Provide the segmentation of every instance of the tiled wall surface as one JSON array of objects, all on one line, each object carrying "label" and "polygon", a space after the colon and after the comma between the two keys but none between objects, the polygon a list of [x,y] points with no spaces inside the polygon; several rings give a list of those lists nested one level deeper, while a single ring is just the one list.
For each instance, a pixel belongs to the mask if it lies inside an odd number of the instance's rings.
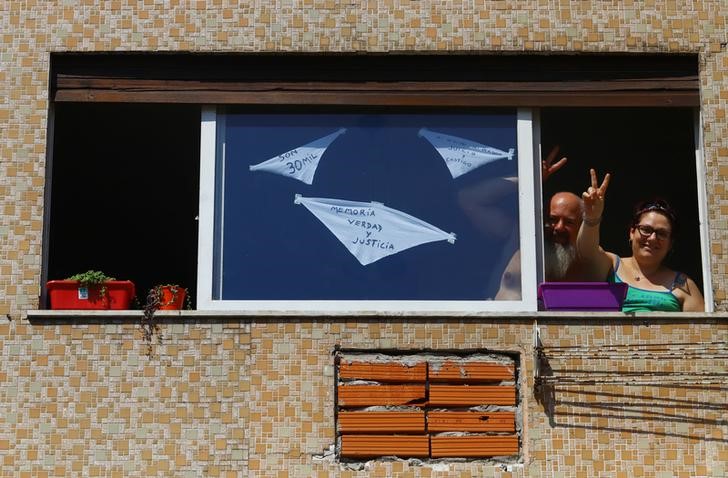
[{"label": "tiled wall surface", "polygon": [[0,7],[0,99],[0,210],[0,314],[20,315],[22,311],[36,306],[39,289],[48,99],[49,53],[68,51],[170,51],[221,52],[293,51],[328,52],[447,51],[492,53],[505,52],[688,52],[700,54],[702,116],[709,202],[710,248],[713,258],[712,275],[718,309],[728,308],[728,237],[725,233],[728,203],[723,183],[728,171],[728,46],[728,6],[724,0],[644,1],[501,1],[479,0],[468,2],[384,0],[373,1],[283,0],[277,2],[185,1],[47,1],[3,1]]},{"label": "tiled wall surface", "polygon": [[[134,324],[70,321],[63,325],[26,320],[24,312],[38,307],[48,112],[49,53],[65,51],[304,51],[327,52],[447,51],[468,52],[684,52],[699,53],[704,156],[706,168],[712,281],[717,310],[728,311],[728,197],[723,183],[728,171],[728,4],[724,0],[644,1],[381,1],[288,0],[275,2],[183,1],[4,1],[0,2],[0,302],[0,476],[440,476],[727,476],[728,436],[725,389],[697,380],[701,373],[726,373],[726,356],[710,358],[708,345],[728,342],[725,318],[712,321],[551,323],[541,326],[544,345],[597,347],[616,344],[691,344],[704,355],[698,357],[679,350],[652,357],[578,357],[555,350],[547,362],[554,375],[582,367],[603,375],[603,382],[562,384],[533,393],[532,320],[475,321],[419,320],[243,320],[183,322],[163,325],[164,340],[150,361]],[[337,345],[361,348],[422,349],[490,348],[522,354],[520,391],[524,412],[523,463],[506,470],[486,462],[422,465],[398,461],[372,463],[362,470],[344,469],[331,461],[329,450],[334,443],[332,350]],[[684,375],[691,386],[665,385],[665,374]],[[642,384],[650,374],[656,375],[655,384]]]},{"label": "tiled wall surface", "polygon": [[[53,320],[0,325],[0,476],[346,476],[350,477],[615,476],[726,476],[728,472],[728,401],[720,374],[728,374],[728,330],[725,320],[700,320],[691,325],[654,320],[583,323],[580,319],[544,322],[538,327],[549,360],[541,372],[558,378],[551,389],[534,390],[533,320],[425,321],[394,320],[389,323],[333,319],[284,321],[179,321],[162,323],[162,345],[153,345],[154,357],[146,357],[146,348],[134,323],[97,323],[81,320],[58,326]],[[384,461],[345,466],[335,463],[335,347],[409,351],[448,349],[518,353],[521,360],[518,377],[522,457],[506,473],[497,462],[449,462]],[[636,346],[666,348],[665,344],[681,344],[645,358]],[[570,382],[579,370],[587,370],[593,382]],[[581,347],[575,356],[566,356],[560,346]]]}]

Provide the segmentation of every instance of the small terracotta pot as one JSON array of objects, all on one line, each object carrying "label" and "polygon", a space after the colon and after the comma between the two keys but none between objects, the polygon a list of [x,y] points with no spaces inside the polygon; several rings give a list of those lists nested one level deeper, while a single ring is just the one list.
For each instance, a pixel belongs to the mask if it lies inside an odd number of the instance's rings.
[{"label": "small terracotta pot", "polygon": [[159,310],[181,310],[183,307],[186,295],[186,289],[182,287],[176,287],[176,295],[171,286],[160,286],[160,301]]}]

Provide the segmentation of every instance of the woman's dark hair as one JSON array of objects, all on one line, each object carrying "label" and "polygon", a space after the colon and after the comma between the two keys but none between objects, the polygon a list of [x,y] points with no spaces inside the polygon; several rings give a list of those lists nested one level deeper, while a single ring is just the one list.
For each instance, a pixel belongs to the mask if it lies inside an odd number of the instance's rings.
[{"label": "woman's dark hair", "polygon": [[667,218],[671,226],[671,237],[675,238],[678,228],[677,216],[674,211],[667,201],[661,198],[655,198],[640,202],[635,205],[631,223],[631,228],[636,227],[639,223],[642,215],[649,212],[655,212],[661,214]]}]

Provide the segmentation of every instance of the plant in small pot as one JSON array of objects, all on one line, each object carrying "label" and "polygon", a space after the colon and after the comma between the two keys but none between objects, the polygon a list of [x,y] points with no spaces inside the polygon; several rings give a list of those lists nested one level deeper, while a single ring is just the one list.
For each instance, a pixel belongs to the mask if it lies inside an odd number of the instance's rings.
[{"label": "plant in small pot", "polygon": [[158,342],[162,342],[159,333],[159,325],[155,315],[156,311],[161,310],[181,310],[184,304],[186,309],[190,309],[190,298],[187,293],[187,289],[175,284],[163,284],[152,287],[148,292],[144,306],[140,325],[144,339],[147,344],[147,355],[152,356],[152,342],[154,335],[157,335]]},{"label": "plant in small pot", "polygon": [[187,309],[190,309],[189,299],[190,299],[187,293],[187,289],[176,284],[163,284],[154,286],[149,292],[152,293],[156,296],[158,304],[158,310],[181,310],[183,306]]},{"label": "plant in small pot", "polygon": [[90,270],[72,276],[64,280],[52,280],[47,283],[47,289],[50,300],[51,309],[62,310],[122,310],[129,309],[131,302],[135,295],[135,285],[130,281],[120,281],[107,275],[101,271]]}]

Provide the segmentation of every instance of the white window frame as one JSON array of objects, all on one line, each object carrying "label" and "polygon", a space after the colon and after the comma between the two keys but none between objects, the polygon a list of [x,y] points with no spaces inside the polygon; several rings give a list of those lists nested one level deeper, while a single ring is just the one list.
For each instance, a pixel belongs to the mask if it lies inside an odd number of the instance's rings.
[{"label": "white window frame", "polygon": [[695,108],[694,131],[694,135],[697,184],[697,192],[701,254],[702,261],[701,261],[703,285],[703,291],[705,307],[705,312],[714,312],[714,299],[712,282],[709,231],[707,204],[706,177],[706,167],[703,152],[703,131],[702,116],[699,109]]},{"label": "white window frame", "polygon": [[519,108],[517,112],[518,174],[518,189],[521,263],[526,266],[522,267],[521,280],[522,300],[443,301],[341,300],[213,300],[212,288],[213,282],[213,266],[216,163],[220,158],[217,151],[217,126],[223,112],[212,105],[202,107],[201,120],[201,149],[199,229],[197,306],[199,310],[294,313],[308,314],[313,313],[344,313],[353,315],[369,313],[407,313],[414,314],[496,312],[533,312],[537,310],[536,284],[537,280],[537,245],[534,239],[537,235],[535,217],[540,217],[535,210],[534,192],[535,170],[540,174],[540,169],[535,169],[537,149],[534,145],[534,120],[533,109]]}]

